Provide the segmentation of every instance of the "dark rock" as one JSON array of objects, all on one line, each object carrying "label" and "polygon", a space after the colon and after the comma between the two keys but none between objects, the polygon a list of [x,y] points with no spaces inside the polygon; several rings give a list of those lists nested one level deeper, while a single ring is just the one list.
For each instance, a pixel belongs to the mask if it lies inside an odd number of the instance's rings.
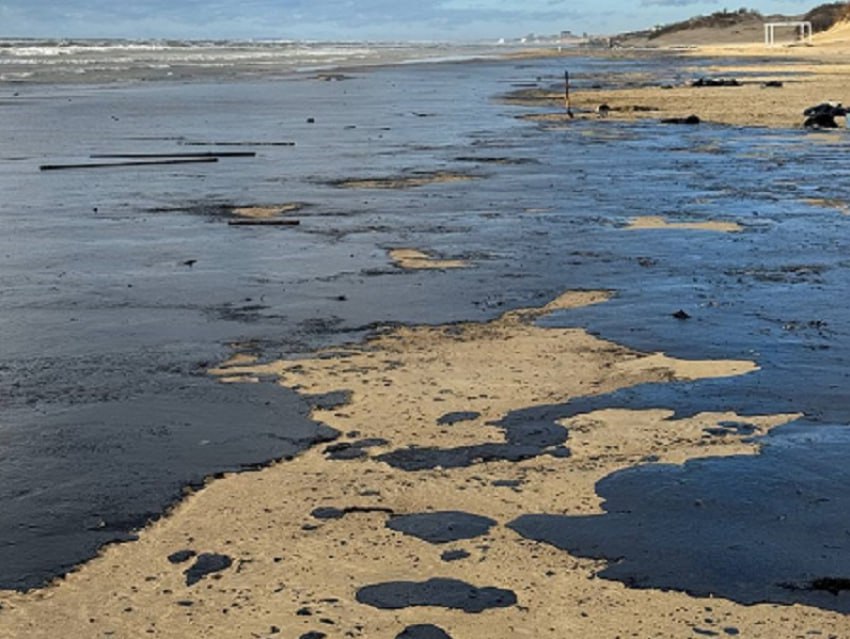
[{"label": "dark rock", "polygon": [[421,624],[408,627],[395,637],[398,639],[453,639],[445,631],[437,626],[429,624]]},{"label": "dark rock", "polygon": [[479,588],[458,580],[441,578],[434,578],[424,582],[391,582],[367,586],[358,590],[356,598],[358,602],[381,609],[399,609],[418,606],[434,606],[462,610],[469,613],[479,613],[487,609],[513,606],[518,601],[513,591],[490,587]]},{"label": "dark rock", "polygon": [[691,318],[691,317],[688,313],[681,309],[672,314],[672,318],[673,317],[680,320],[686,320]]},{"label": "dark rock", "polygon": [[831,129],[838,128],[838,124],[835,121],[834,117],[847,117],[848,110],[839,103],[832,103],[826,102],[808,108],[804,110],[803,114],[806,118],[803,126],[807,128],[826,128]]},{"label": "dark rock", "polygon": [[782,88],[784,85],[782,81],[772,80],[774,81],[766,81],[761,83],[761,88]]},{"label": "dark rock", "polygon": [[210,553],[204,553],[198,556],[194,564],[183,573],[186,575],[186,585],[191,586],[199,581],[205,576],[212,573],[223,571],[232,565],[232,559],[226,555]]},{"label": "dark rock", "polygon": [[480,417],[481,413],[474,411],[458,411],[444,414],[437,421],[437,425],[453,425],[460,422],[473,420]]},{"label": "dark rock", "polygon": [[392,517],[386,524],[389,528],[434,544],[439,544],[478,537],[487,533],[498,522],[485,517],[457,511],[438,512],[404,515]]},{"label": "dark rock", "polygon": [[741,86],[741,83],[737,80],[733,78],[713,78],[703,77],[691,82],[691,87],[736,87]]},{"label": "dark rock", "polygon": [[669,124],[673,124],[694,125],[700,124],[701,121],[699,117],[693,114],[686,117],[674,117],[661,119],[661,123]]},{"label": "dark rock", "polygon": [[299,639],[324,639],[328,636],[324,633],[312,631],[301,635]]},{"label": "dark rock", "polygon": [[167,557],[168,561],[173,564],[179,564],[189,560],[197,554],[194,550],[185,549],[187,550],[181,550],[173,553]]}]

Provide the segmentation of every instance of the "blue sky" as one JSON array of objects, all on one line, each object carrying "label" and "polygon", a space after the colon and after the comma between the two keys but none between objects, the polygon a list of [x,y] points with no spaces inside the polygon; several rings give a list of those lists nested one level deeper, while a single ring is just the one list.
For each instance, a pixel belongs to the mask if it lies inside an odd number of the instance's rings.
[{"label": "blue sky", "polygon": [[[466,40],[518,37],[529,33],[548,34],[566,30],[603,34],[638,29],[737,6],[702,0],[600,0],[578,2],[567,0],[0,0],[0,37],[45,36],[70,37],[278,38],[297,39]],[[746,6],[768,13],[802,14],[819,3],[790,0],[755,0]]]}]

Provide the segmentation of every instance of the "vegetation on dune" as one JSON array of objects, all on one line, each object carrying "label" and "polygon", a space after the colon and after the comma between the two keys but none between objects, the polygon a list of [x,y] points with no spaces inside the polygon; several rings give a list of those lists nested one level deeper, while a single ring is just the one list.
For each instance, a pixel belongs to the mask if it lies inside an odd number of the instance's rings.
[{"label": "vegetation on dune", "polygon": [[811,21],[814,33],[826,31],[839,22],[850,19],[850,2],[835,2],[817,6],[802,16],[772,16],[766,17],[756,10],[741,8],[735,11],[723,10],[707,15],[693,17],[687,20],[658,27],[645,34],[650,41],[670,34],[697,29],[720,29],[733,27],[747,23],[770,21],[795,20]]}]

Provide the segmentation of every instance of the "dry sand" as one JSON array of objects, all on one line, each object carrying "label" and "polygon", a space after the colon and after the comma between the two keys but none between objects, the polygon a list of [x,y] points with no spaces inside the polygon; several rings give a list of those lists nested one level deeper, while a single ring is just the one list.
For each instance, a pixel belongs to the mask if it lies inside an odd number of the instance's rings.
[{"label": "dry sand", "polygon": [[[275,375],[282,384],[313,395],[343,389],[352,392],[349,404],[313,414],[344,433],[343,441],[382,437],[387,443],[370,448],[365,460],[330,460],[319,447],[258,472],[237,474],[213,481],[142,532],[138,542],[108,547],[101,556],[49,588],[27,594],[0,593],[0,637],[222,637],[299,637],[310,631],[333,637],[394,637],[409,624],[436,623],[457,639],[477,637],[693,637],[693,628],[736,628],[744,637],[843,636],[848,624],[844,615],[798,606],[742,606],[717,598],[695,598],[681,593],[637,590],[595,576],[604,563],[574,558],[554,548],[522,539],[503,525],[525,512],[592,514],[601,510],[594,483],[615,470],[639,464],[648,454],[673,464],[697,457],[757,453],[757,445],[738,436],[708,437],[703,429],[739,417],[729,412],[706,413],[675,421],[667,410],[603,410],[569,419],[571,459],[541,456],[518,463],[495,461],[464,468],[404,472],[375,459],[379,453],[412,445],[445,447],[503,441],[503,432],[487,424],[515,409],[553,403],[643,383],[747,374],[756,367],[749,361],[684,361],[657,354],[641,354],[573,329],[540,328],[532,322],[548,312],[606,301],[607,292],[570,292],[542,308],[512,311],[491,322],[398,328],[342,351],[319,353],[315,358],[261,363],[240,353],[211,373],[233,381]],[[434,576],[514,590],[519,604],[475,614],[436,608],[379,610],[355,601],[358,588],[391,580],[423,581]],[[456,509],[490,517],[499,523],[485,537],[437,546],[386,528],[387,508],[397,514]],[[166,557],[182,549],[228,555],[233,565],[188,587],[183,573],[193,560],[177,566]],[[796,417],[791,414],[747,418],[761,434]],[[316,507],[360,508],[340,519],[320,520],[310,515]],[[450,426],[437,425],[438,417],[452,411],[477,411],[481,416]],[[447,549],[468,551],[469,558],[447,563],[439,557]],[[493,485],[496,480],[518,480],[517,487]]]},{"label": "dry sand", "polygon": [[[706,38],[694,33],[693,47],[679,53],[685,56],[717,58],[716,64],[709,68],[694,68],[694,78],[704,75],[731,77],[743,69],[739,61],[724,62],[724,59],[759,58],[759,64],[745,67],[748,72],[756,72],[757,76],[742,78],[742,87],[703,87],[675,86],[671,88],[647,87],[612,90],[574,90],[571,95],[572,106],[580,118],[596,118],[595,108],[603,103],[611,107],[609,118],[614,120],[655,119],[696,115],[705,121],[736,126],[754,126],[788,128],[799,128],[804,120],[802,113],[805,108],[826,101],[850,102],[850,22],[815,36],[813,46],[781,46],[767,47],[757,37],[752,44],[711,44]],[[563,90],[548,91],[529,91],[511,101],[539,105],[548,104],[558,108],[549,119],[563,120]],[[783,82],[782,88],[761,88],[763,80],[777,80]]]}]

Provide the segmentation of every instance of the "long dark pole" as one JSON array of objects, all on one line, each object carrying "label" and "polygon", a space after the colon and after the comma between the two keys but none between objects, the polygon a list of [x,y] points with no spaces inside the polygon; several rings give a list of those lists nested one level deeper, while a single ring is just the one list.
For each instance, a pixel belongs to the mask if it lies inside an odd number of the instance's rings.
[{"label": "long dark pole", "polygon": [[564,93],[565,101],[565,106],[567,114],[570,118],[574,117],[571,110],[571,106],[569,88],[569,72],[565,71],[564,75],[565,79],[565,95]]}]

